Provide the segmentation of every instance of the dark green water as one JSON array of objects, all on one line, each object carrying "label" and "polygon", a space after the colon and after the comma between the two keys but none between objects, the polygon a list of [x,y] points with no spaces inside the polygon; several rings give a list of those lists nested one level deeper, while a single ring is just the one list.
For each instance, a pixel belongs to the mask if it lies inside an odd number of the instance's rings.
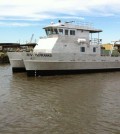
[{"label": "dark green water", "polygon": [[72,75],[57,76],[41,77],[27,77],[25,73],[18,73],[12,74],[10,65],[1,65],[0,68],[0,134],[120,134],[120,72],[88,74]]}]

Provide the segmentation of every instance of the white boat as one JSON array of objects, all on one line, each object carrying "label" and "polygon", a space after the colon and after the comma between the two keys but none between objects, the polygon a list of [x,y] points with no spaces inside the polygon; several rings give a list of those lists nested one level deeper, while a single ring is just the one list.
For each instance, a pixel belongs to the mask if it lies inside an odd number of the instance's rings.
[{"label": "white boat", "polygon": [[[33,53],[25,53],[23,56],[24,63],[27,73],[28,76],[33,76],[54,75],[65,74],[80,73],[87,72],[102,71],[119,70],[120,68],[120,57],[115,57],[111,55],[111,53],[108,55],[103,54],[101,48],[101,41],[102,41],[99,37],[99,33],[103,31],[100,29],[96,29],[90,25],[86,25],[86,24],[83,25],[75,24],[72,22],[68,22],[62,23],[60,20],[57,24],[52,23],[44,28],[47,36],[47,37],[40,38],[39,41],[35,47],[33,51]],[[94,34],[94,39],[93,37]]]},{"label": "white boat", "polygon": [[28,47],[31,47],[32,50],[32,46],[33,47],[37,44],[35,43],[30,43],[28,44],[23,44],[19,46],[21,47],[17,48],[15,49],[17,50],[12,51],[8,51],[7,54],[9,58],[9,59],[12,69],[13,72],[21,72],[26,71],[25,68],[25,67],[22,56],[24,52],[25,54],[27,50],[28,51],[29,50]]}]

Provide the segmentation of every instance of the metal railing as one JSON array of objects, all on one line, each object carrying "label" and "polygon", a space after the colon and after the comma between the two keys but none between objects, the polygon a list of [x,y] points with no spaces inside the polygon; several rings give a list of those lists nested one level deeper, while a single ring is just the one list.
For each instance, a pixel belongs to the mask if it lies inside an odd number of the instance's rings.
[{"label": "metal railing", "polygon": [[99,44],[97,45],[102,44],[102,39],[95,38],[91,38],[93,39],[90,39],[90,45],[94,45]]}]

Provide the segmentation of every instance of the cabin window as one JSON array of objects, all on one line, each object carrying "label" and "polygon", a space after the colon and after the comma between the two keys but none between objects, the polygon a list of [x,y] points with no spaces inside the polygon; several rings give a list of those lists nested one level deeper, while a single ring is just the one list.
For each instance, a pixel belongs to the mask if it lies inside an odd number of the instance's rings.
[{"label": "cabin window", "polygon": [[44,30],[46,31],[46,35],[51,35],[53,33],[53,29],[49,29],[51,28]]},{"label": "cabin window", "polygon": [[96,47],[93,47],[93,52],[96,52]]},{"label": "cabin window", "polygon": [[85,47],[81,47],[80,50],[81,52],[85,52]]},{"label": "cabin window", "polygon": [[75,30],[70,30],[70,35],[75,35]]},{"label": "cabin window", "polygon": [[44,30],[46,31],[46,35],[58,34],[58,33],[57,29],[49,28]]},{"label": "cabin window", "polygon": [[49,35],[50,33],[50,29],[45,29],[46,33],[46,35]]},{"label": "cabin window", "polygon": [[59,29],[59,34],[63,34],[63,29]]},{"label": "cabin window", "polygon": [[53,34],[58,34],[58,30],[56,29],[54,29],[53,32]]},{"label": "cabin window", "polygon": [[65,35],[68,35],[68,30],[65,30]]}]

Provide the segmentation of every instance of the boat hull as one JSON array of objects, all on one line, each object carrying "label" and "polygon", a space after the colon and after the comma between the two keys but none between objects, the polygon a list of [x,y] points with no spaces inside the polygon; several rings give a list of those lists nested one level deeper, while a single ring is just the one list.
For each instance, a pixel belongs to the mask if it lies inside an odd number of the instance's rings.
[{"label": "boat hull", "polygon": [[120,70],[120,62],[90,62],[61,62],[53,61],[55,62],[51,61],[52,62],[39,61],[40,62],[36,61],[28,60],[29,61],[24,61],[25,67],[26,67],[27,75],[30,76],[39,76],[54,75],[71,74],[87,73],[96,72],[103,72]]},{"label": "boat hull", "polygon": [[30,76],[28,77],[33,76],[47,76],[62,75],[66,75],[79,74],[92,73],[103,72],[107,72],[120,71],[120,68],[111,68],[109,69],[87,69],[73,70],[27,70],[27,76]]},{"label": "boat hull", "polygon": [[25,71],[25,67],[22,57],[23,52],[9,52],[7,53],[9,58],[10,64],[12,68],[12,71],[15,72],[21,72]]}]

